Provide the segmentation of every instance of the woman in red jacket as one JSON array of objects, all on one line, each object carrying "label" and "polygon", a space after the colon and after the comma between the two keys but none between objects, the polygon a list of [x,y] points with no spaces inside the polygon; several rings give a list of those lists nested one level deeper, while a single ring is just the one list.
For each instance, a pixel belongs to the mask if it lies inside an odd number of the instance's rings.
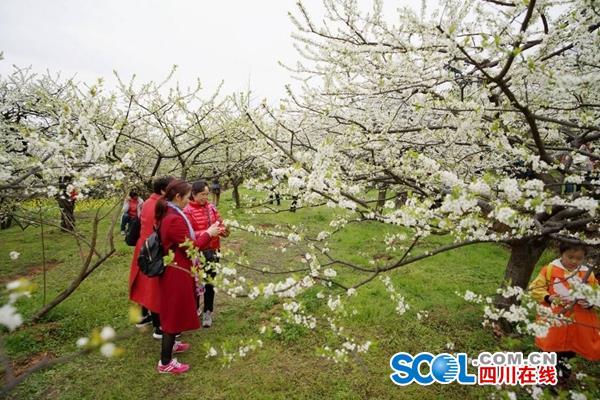
[{"label": "woman in red jacket", "polygon": [[157,339],[162,339],[162,333],[160,329],[159,311],[159,293],[158,280],[153,278],[149,278],[140,271],[137,261],[140,250],[144,242],[151,234],[154,230],[155,224],[155,209],[156,203],[164,194],[167,187],[175,178],[171,176],[156,178],[153,182],[153,194],[143,203],[140,218],[140,236],[135,247],[131,264],[130,269],[129,283],[130,299],[142,306],[142,320],[135,326],[142,327],[152,323],[154,327],[153,337]]},{"label": "woman in red jacket", "polygon": [[[195,231],[203,232],[210,226],[216,222],[220,223],[221,229],[221,234],[213,238],[209,244],[208,248],[203,253],[207,263],[218,263],[219,261],[217,254],[220,249],[220,236],[227,236],[227,228],[223,225],[223,221],[216,208],[212,203],[208,202],[209,188],[207,181],[198,181],[193,183],[192,188],[192,197],[184,210],[190,221]],[[204,299],[204,303],[202,317],[202,323],[203,327],[208,327],[212,326],[212,314],[214,307],[214,300],[215,294],[214,287],[211,282],[205,284]],[[204,270],[205,274],[213,280],[216,275],[216,271],[207,265]]]},{"label": "woman in red jacket", "polygon": [[179,363],[176,359],[172,358],[172,354],[186,351],[190,345],[175,340],[176,335],[183,331],[198,329],[200,325],[196,310],[195,293],[195,281],[191,274],[192,260],[186,255],[186,249],[179,246],[189,238],[199,249],[207,248],[212,238],[219,234],[218,224],[214,224],[205,231],[197,235],[188,219],[182,211],[189,201],[191,187],[186,181],[174,180],[166,189],[164,197],[157,201],[155,214],[162,244],[166,255],[171,250],[174,254],[174,261],[167,266],[163,274],[158,278],[160,297],[160,317],[163,334],[162,339],[161,357],[157,368],[160,373],[170,373],[174,374],[186,372],[190,365]]}]

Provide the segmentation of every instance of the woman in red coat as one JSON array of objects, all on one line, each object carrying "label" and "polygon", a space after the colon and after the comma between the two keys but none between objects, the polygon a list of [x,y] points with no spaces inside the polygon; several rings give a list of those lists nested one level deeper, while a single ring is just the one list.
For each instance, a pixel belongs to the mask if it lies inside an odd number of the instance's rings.
[{"label": "woman in red coat", "polygon": [[[202,232],[214,223],[219,222],[223,233],[212,239],[207,249],[203,253],[207,263],[219,263],[218,251],[220,250],[220,236],[227,236],[227,228],[223,225],[223,221],[216,208],[212,203],[208,202],[209,190],[207,181],[198,181],[193,183],[192,188],[192,196],[187,206],[185,207],[184,212],[189,219],[194,230]],[[208,278],[205,288],[204,295],[204,303],[202,317],[202,323],[203,327],[212,327],[212,315],[214,308],[214,301],[215,293],[212,281],[216,277],[216,272],[209,264],[204,266],[204,271]]]},{"label": "woman in red coat", "polygon": [[130,299],[142,306],[142,320],[135,326],[140,327],[153,323],[154,327],[153,337],[157,339],[162,339],[162,334],[160,327],[160,321],[159,317],[160,309],[158,280],[153,278],[149,278],[140,271],[137,261],[140,250],[143,244],[153,231],[155,224],[155,211],[156,203],[164,194],[167,187],[175,178],[171,176],[157,178],[153,182],[153,194],[143,203],[140,218],[140,236],[136,244],[130,269],[129,283]]},{"label": "woman in red coat", "polygon": [[197,235],[188,219],[182,210],[188,203],[192,187],[186,182],[175,180],[167,187],[164,197],[158,200],[155,213],[162,244],[166,255],[171,250],[174,254],[174,260],[172,264],[167,265],[164,273],[158,278],[160,295],[160,307],[161,325],[163,333],[162,340],[161,359],[158,365],[158,372],[163,373],[183,373],[189,369],[189,365],[180,363],[172,357],[173,353],[184,352],[189,348],[189,344],[179,342],[175,340],[176,335],[183,331],[198,329],[200,325],[196,310],[195,291],[195,282],[191,272],[192,262],[186,253],[185,249],[179,246],[190,238],[196,247],[203,249],[208,246],[212,238],[220,234],[218,224],[213,224],[204,232]]}]

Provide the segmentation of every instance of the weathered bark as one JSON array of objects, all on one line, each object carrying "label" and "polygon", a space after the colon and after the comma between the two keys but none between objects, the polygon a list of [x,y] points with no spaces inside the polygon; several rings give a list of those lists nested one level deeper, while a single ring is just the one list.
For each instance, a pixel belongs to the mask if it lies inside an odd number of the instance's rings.
[{"label": "weathered bark", "polygon": [[405,192],[398,192],[396,194],[394,203],[395,209],[399,209],[401,207],[406,203],[407,197],[407,193]]},{"label": "weathered bark", "polygon": [[61,216],[61,228],[71,232],[75,230],[75,218],[74,214],[75,204],[75,198],[67,190],[69,185],[72,181],[72,177],[68,176],[60,177],[58,186],[60,191],[56,198],[60,210]]},{"label": "weathered bark", "polygon": [[75,227],[75,218],[74,213],[75,205],[75,201],[71,199],[68,195],[64,195],[57,198],[57,200],[61,215],[61,227],[68,231],[74,231]]},{"label": "weathered bark", "polygon": [[378,191],[377,210],[381,210],[384,208],[386,199],[386,194],[387,190],[386,188],[382,188]]},{"label": "weathered bark", "polygon": [[239,188],[240,184],[237,180],[233,180],[232,183],[232,188],[233,186],[232,192],[232,196],[235,203],[235,207],[239,209],[240,207],[241,209],[241,201],[239,192]]},{"label": "weathered bark", "polygon": [[12,226],[13,218],[13,214],[15,207],[5,198],[0,198],[0,230],[4,230],[9,228]]},{"label": "weathered bark", "polygon": [[[549,239],[545,237],[526,240],[517,240],[511,243],[511,254],[506,268],[503,282],[501,287],[513,286],[517,286],[523,289],[527,288],[532,274],[536,264],[547,247],[549,243]],[[518,301],[513,297],[506,298],[497,294],[495,301],[495,306],[499,308],[506,309]],[[511,331],[510,325],[504,321],[501,324],[504,331]]]},{"label": "weathered bark", "polygon": [[4,212],[0,214],[0,230],[2,230],[9,229],[12,225],[13,219],[11,214],[7,212]]}]

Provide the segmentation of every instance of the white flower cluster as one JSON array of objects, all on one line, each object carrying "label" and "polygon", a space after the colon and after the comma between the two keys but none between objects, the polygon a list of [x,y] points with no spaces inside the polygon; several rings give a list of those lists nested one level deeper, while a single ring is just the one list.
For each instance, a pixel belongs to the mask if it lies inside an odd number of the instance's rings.
[{"label": "white flower cluster", "polygon": [[391,300],[395,302],[396,306],[395,310],[399,315],[403,315],[410,307],[405,301],[404,297],[398,293],[395,289],[390,277],[386,276],[384,277],[380,277],[380,280],[385,284],[386,290],[390,295]]},{"label": "white flower cluster", "polygon": [[284,318],[284,322],[296,325],[305,327],[311,330],[315,329],[317,325],[317,320],[314,316],[305,313],[301,304],[294,301],[284,303],[283,308],[287,313]]},{"label": "white flower cluster", "polygon": [[30,297],[33,286],[27,279],[23,278],[7,283],[6,288],[9,294],[7,303],[0,307],[0,326],[4,326],[11,331],[13,331],[23,323],[23,318],[14,305],[19,298],[24,297]]},{"label": "white flower cluster", "polygon": [[321,231],[317,236],[316,240],[318,241],[322,241],[328,238],[331,234],[330,232],[326,231]]},{"label": "white flower cluster", "polygon": [[341,300],[339,294],[336,298],[330,295],[327,302],[327,306],[328,306],[330,310],[335,311],[342,310],[343,308],[343,304]]},{"label": "white flower cluster", "polygon": [[125,351],[122,348],[118,347],[113,343],[116,338],[116,334],[115,329],[109,326],[104,326],[101,331],[94,329],[89,337],[82,337],[77,340],[76,344],[78,348],[89,351],[96,349],[99,349],[100,353],[107,358],[119,356]]},{"label": "white flower cluster", "polygon": [[596,215],[599,205],[597,200],[589,197],[581,196],[583,197],[579,197],[571,202],[570,205],[576,208],[587,211],[592,217]]},{"label": "white flower cluster", "polygon": [[582,280],[577,276],[570,279],[571,287],[570,286],[569,296],[574,299],[582,300],[593,306],[600,307],[600,288],[598,285],[594,286],[582,282]]},{"label": "white flower cluster", "polygon": [[482,180],[481,179],[477,179],[469,185],[469,190],[474,194],[487,197],[491,195],[491,189],[489,185]]},{"label": "white flower cluster", "polygon": [[[222,343],[220,350],[220,358],[223,365],[228,366],[237,358],[243,358],[250,354],[251,352],[263,347],[263,340],[251,338],[253,339],[244,340],[240,341],[238,345],[234,346],[228,343]],[[207,344],[208,349],[205,358],[212,358],[219,357],[219,351],[214,347],[209,344]]]},{"label": "white flower cluster", "polygon": [[300,242],[301,238],[300,235],[299,235],[295,233],[290,233],[287,237],[288,240],[293,243],[296,243]]},{"label": "white flower cluster", "polygon": [[482,295],[477,294],[469,290],[466,290],[464,294],[464,295],[458,292],[455,292],[458,296],[463,298],[465,301],[473,303],[479,304],[483,303],[484,299]]},{"label": "white flower cluster", "polygon": [[320,354],[323,357],[335,363],[340,363],[347,362],[349,355],[353,354],[366,353],[369,349],[372,344],[369,340],[361,344],[356,343],[353,339],[348,339],[343,342],[339,348],[335,348],[333,349],[329,346],[325,346],[321,349]]},{"label": "white flower cluster", "polygon": [[420,311],[416,313],[417,320],[420,321],[424,320],[424,319],[428,318],[429,314],[429,312],[427,311]]},{"label": "white flower cluster", "polygon": [[522,197],[522,193],[519,188],[519,185],[517,180],[513,178],[504,178],[499,185],[499,189],[504,192],[505,198],[510,202],[515,203],[519,201]]}]

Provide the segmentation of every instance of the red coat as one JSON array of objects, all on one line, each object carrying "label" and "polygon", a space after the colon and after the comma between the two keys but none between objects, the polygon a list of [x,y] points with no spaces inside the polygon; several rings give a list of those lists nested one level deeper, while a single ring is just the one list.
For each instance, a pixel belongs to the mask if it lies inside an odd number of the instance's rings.
[{"label": "red coat", "polygon": [[152,194],[148,200],[143,203],[140,219],[141,226],[140,233],[140,237],[136,244],[131,264],[129,281],[130,299],[139,304],[156,313],[160,313],[160,303],[158,279],[154,278],[149,278],[141,272],[137,264],[137,260],[141,247],[145,241],[153,231],[155,222],[155,207],[156,203],[161,196],[157,194]]},{"label": "red coat", "polygon": [[[161,327],[164,332],[172,334],[179,333],[183,331],[198,329],[200,325],[196,309],[195,290],[195,281],[189,272],[167,266],[164,273],[158,278],[160,289],[160,297],[161,301],[160,308]],[[160,225],[160,236],[166,255],[169,249],[174,249],[174,262],[180,268],[191,271],[192,262],[187,256],[184,248],[179,247],[189,236],[188,227],[183,217],[170,207]],[[206,249],[211,239],[210,235],[205,232],[196,236],[195,246],[201,249]]]},{"label": "red coat", "polygon": [[[191,200],[185,208],[184,212],[188,217],[195,231],[205,232],[208,228],[210,226],[217,221],[223,221],[215,206],[211,203],[207,202],[203,205],[201,205],[195,201]],[[216,236],[211,239],[209,249],[216,250],[220,249],[220,236]]]}]

